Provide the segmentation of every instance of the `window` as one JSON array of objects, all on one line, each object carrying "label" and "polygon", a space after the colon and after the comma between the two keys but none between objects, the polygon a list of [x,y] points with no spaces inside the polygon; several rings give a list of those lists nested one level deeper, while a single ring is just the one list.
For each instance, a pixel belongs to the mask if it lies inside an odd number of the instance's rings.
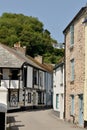
[{"label": "window", "polygon": [[0,69],[0,87],[1,85],[1,81],[3,78],[2,74],[3,75],[2,73],[2,69]]},{"label": "window", "polygon": [[19,70],[15,69],[11,69],[13,70],[10,70],[12,75],[11,74],[11,79],[14,80],[18,80],[18,76]]},{"label": "window", "polygon": [[23,77],[24,87],[27,87],[27,66],[24,65],[23,72]]},{"label": "window", "polygon": [[74,115],[74,95],[71,95],[71,115]]},{"label": "window", "polygon": [[73,46],[74,42],[74,24],[70,26],[70,45]]},{"label": "window", "polygon": [[74,59],[72,59],[71,62],[71,81],[74,81]]},{"label": "window", "polygon": [[39,72],[39,78],[40,86],[43,86],[43,73],[41,72]]},{"label": "window", "polygon": [[59,94],[56,94],[56,109],[60,108],[59,107]]},{"label": "window", "polygon": [[3,77],[2,69],[0,69],[0,80],[4,78]]},{"label": "window", "polygon": [[38,72],[35,68],[34,70],[34,84],[37,85],[38,85]]},{"label": "window", "polygon": [[9,76],[10,70],[8,69],[4,69],[3,67],[2,74],[2,79],[5,80],[9,80]]},{"label": "window", "polygon": [[38,104],[42,104],[41,99],[42,95],[41,97],[41,92],[38,92]]},{"label": "window", "polygon": [[61,78],[60,81],[61,79],[60,84],[63,85],[63,64],[60,69],[61,69]]},{"label": "window", "polygon": [[28,93],[28,103],[31,103],[31,93]]}]

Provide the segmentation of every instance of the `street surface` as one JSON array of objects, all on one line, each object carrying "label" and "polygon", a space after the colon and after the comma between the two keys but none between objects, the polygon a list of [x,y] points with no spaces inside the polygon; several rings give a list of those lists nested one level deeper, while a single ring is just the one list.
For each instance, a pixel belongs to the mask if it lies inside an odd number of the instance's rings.
[{"label": "street surface", "polygon": [[28,111],[20,112],[12,113],[8,113],[7,116],[9,120],[7,124],[8,127],[10,124],[10,130],[86,130],[83,128],[79,128],[79,127],[67,122],[63,121],[59,119],[54,115],[53,116],[52,110],[41,110],[37,111]]}]

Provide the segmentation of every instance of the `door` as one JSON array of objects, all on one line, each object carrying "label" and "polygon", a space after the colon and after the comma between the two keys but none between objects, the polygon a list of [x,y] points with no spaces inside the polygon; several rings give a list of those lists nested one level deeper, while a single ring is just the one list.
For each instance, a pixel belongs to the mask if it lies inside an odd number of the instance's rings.
[{"label": "door", "polygon": [[40,92],[38,92],[38,104],[42,104],[41,97],[42,97],[42,93]]},{"label": "door", "polygon": [[83,118],[83,95],[79,95],[79,125],[83,126],[84,121]]},{"label": "door", "polygon": [[18,107],[18,90],[11,90],[10,93],[10,107]]},{"label": "door", "polygon": [[0,130],[5,130],[5,113],[1,113],[0,111]]},{"label": "door", "polygon": [[56,109],[60,108],[59,107],[59,94],[56,94]]},{"label": "door", "polygon": [[61,94],[60,105],[60,109],[61,107],[60,112],[60,119],[63,119],[64,105],[63,100],[63,94]]},{"label": "door", "polygon": [[33,105],[36,105],[36,94],[37,93],[33,92]]}]

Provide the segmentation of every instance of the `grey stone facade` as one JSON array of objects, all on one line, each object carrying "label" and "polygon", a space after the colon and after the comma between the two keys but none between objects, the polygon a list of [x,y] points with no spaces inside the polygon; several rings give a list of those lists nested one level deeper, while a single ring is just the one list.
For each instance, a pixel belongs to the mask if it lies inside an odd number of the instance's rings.
[{"label": "grey stone facade", "polygon": [[[65,119],[70,122],[72,122],[79,125],[84,126],[84,121],[83,117],[84,111],[82,111],[82,115],[80,115],[80,100],[82,96],[82,106],[84,103],[83,104],[84,93],[84,89],[85,71],[85,30],[83,22],[84,19],[87,14],[87,7],[83,7],[85,8],[82,8],[69,24],[66,28],[63,33],[64,33],[65,37],[65,88],[66,86],[65,93]],[[74,43],[71,47],[70,42],[70,34],[71,36],[70,27],[72,25],[74,25]],[[71,60],[74,59],[74,79],[72,82],[71,77]],[[72,97],[73,95],[74,99],[73,103],[72,102]],[[71,109],[73,109],[73,114],[71,113]],[[72,103],[73,105],[73,107],[72,108]],[[82,122],[81,120],[82,117]]]}]

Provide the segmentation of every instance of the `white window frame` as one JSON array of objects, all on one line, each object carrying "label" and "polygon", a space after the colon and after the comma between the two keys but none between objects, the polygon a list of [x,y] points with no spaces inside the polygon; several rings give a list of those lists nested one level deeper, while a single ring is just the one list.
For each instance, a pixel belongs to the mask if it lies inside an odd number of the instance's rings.
[{"label": "white window frame", "polygon": [[71,115],[74,115],[74,95],[71,95]]},{"label": "white window frame", "polygon": [[70,46],[72,47],[74,44],[74,25],[73,23],[70,27]]},{"label": "white window frame", "polygon": [[56,109],[59,109],[59,94],[56,94]]},{"label": "white window frame", "polygon": [[75,77],[75,62],[73,58],[70,62],[71,62],[71,81],[74,81]]}]

